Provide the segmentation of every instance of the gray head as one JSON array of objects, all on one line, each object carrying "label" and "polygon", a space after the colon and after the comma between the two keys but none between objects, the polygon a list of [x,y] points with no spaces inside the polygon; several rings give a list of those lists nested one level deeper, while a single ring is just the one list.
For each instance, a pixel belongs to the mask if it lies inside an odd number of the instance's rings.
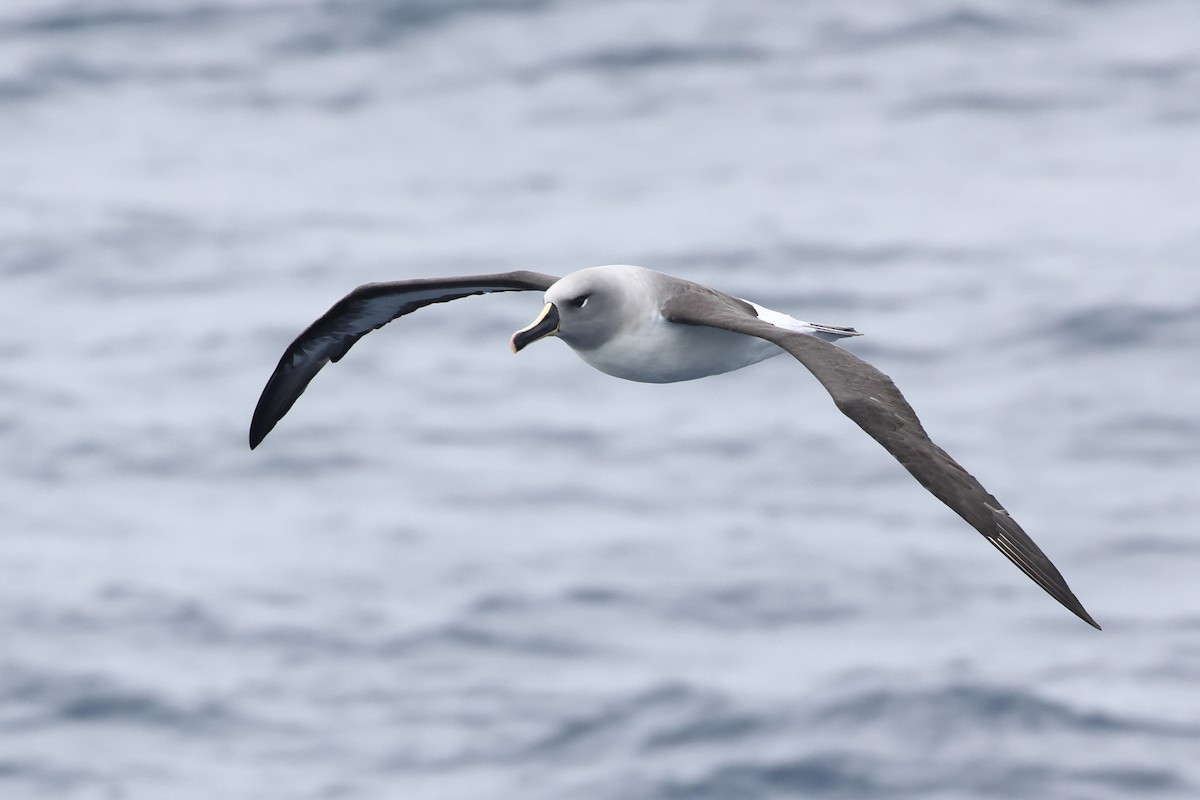
[{"label": "gray head", "polygon": [[512,336],[511,343],[514,352],[541,338],[555,334],[575,350],[590,350],[601,346],[622,331],[626,325],[635,324],[638,320],[640,273],[649,271],[638,267],[603,266],[579,270],[564,277],[551,286],[545,294],[546,305],[535,321]]}]

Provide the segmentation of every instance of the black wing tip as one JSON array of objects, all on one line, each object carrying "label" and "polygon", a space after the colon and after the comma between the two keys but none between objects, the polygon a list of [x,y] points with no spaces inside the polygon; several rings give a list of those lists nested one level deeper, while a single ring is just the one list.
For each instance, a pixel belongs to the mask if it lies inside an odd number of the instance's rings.
[{"label": "black wing tip", "polygon": [[1066,585],[1064,581],[1059,592],[1051,591],[1047,586],[1042,587],[1064,607],[1096,630],[1103,630],[1099,623],[1089,614],[1082,604]]},{"label": "black wing tip", "polygon": [[1067,606],[1069,610],[1076,614],[1082,620],[1097,630],[1103,630],[1103,629],[1082,606],[1076,599],[1075,607]]},{"label": "black wing tip", "polygon": [[251,425],[248,438],[249,444],[249,449],[254,450],[262,442],[274,426],[273,424],[265,425],[258,420],[254,420]]},{"label": "black wing tip", "polygon": [[249,449],[254,450],[273,429],[291,405],[279,412],[277,404],[269,402],[271,383],[268,383],[253,414],[248,435]]},{"label": "black wing tip", "polygon": [[988,533],[984,528],[985,538],[1025,574],[1065,608],[1097,630],[1102,630],[1101,626],[1092,618],[1072,591],[1060,572],[1029,536],[1003,508],[987,503],[996,524],[995,532]]},{"label": "black wing tip", "polygon": [[1102,628],[1089,613],[1072,591],[1060,574],[1057,574],[1057,580],[1050,584],[1044,584],[1032,575],[1028,575],[1063,606],[1089,625],[1098,630],[1102,630]]},{"label": "black wing tip", "polygon": [[1025,573],[1030,577],[1065,608],[1098,631],[1103,629],[1089,613],[1059,574],[1059,580],[1051,584],[1044,583],[1032,575]]}]

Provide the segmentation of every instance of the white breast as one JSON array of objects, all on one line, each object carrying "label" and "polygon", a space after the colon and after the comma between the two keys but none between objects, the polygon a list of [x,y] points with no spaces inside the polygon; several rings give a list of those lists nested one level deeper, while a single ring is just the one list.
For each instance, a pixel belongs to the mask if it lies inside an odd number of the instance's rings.
[{"label": "white breast", "polygon": [[702,326],[683,325],[667,322],[657,315],[638,329],[616,337],[600,348],[576,351],[581,358],[596,369],[615,377],[641,382],[664,383],[689,380],[739,369],[782,353],[780,348],[760,338]]}]

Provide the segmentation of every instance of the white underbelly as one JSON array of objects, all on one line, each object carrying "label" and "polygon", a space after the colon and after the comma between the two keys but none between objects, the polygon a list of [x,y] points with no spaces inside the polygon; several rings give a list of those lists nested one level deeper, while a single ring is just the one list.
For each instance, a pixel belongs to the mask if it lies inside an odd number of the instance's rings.
[{"label": "white underbelly", "polygon": [[653,333],[649,335],[645,327],[635,335],[621,336],[596,349],[575,351],[583,360],[598,370],[615,377],[641,382],[662,383],[684,381],[735,370],[785,352],[775,345],[760,338],[702,326],[680,325],[663,321],[653,326]]}]

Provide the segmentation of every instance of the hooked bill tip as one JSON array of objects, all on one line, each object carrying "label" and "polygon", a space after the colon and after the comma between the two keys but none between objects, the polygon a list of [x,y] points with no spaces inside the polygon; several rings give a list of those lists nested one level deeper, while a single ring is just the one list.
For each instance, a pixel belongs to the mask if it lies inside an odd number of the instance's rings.
[{"label": "hooked bill tip", "polygon": [[560,321],[557,308],[551,303],[547,302],[538,316],[531,324],[514,333],[510,339],[510,347],[514,353],[518,352],[526,346],[537,340],[557,333]]}]

